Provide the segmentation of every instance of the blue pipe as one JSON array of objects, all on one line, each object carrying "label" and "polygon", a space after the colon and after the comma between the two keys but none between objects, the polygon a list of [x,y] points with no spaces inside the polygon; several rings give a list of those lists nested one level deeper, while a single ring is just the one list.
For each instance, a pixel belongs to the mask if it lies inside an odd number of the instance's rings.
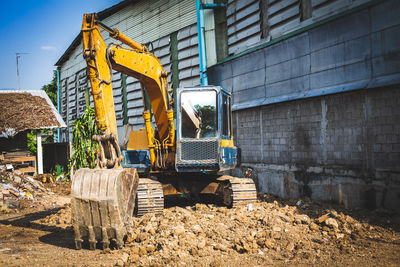
[{"label": "blue pipe", "polygon": [[214,9],[222,7],[224,7],[227,5],[223,4],[219,4],[212,3],[208,4],[202,4],[201,7],[203,9]]},{"label": "blue pipe", "polygon": [[201,3],[200,0],[196,0],[197,25],[198,35],[199,50],[200,80],[200,85],[203,86],[207,86],[208,84],[207,67],[206,57],[206,53],[204,37],[204,11],[201,7]]},{"label": "blue pipe", "polygon": [[[56,72],[57,74],[57,108],[59,115],[60,113],[60,106],[61,108],[60,101],[60,70],[58,67]],[[58,128],[57,131],[57,142],[60,142],[60,128]]]}]

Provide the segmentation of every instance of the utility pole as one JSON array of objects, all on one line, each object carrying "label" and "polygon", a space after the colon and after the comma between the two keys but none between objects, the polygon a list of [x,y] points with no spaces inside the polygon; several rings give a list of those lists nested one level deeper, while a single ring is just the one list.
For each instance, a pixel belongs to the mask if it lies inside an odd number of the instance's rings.
[{"label": "utility pole", "polygon": [[19,66],[19,61],[20,55],[25,54],[30,54],[28,53],[16,53],[16,57],[17,73],[18,83],[18,87],[19,91],[21,89],[20,86],[20,81]]}]

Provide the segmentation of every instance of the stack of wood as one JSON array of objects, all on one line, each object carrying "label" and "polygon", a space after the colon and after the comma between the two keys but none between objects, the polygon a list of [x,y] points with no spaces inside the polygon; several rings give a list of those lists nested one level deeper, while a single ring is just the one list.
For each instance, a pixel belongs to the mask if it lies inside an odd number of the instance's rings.
[{"label": "stack of wood", "polygon": [[24,174],[36,174],[36,158],[35,156],[31,156],[29,151],[16,151],[12,152],[3,152],[0,156],[0,165],[12,164],[14,170],[18,170]]}]

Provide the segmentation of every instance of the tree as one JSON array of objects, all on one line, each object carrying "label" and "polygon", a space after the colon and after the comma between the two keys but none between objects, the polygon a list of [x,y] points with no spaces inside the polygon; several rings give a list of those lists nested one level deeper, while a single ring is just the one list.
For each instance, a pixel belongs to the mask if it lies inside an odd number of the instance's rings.
[{"label": "tree", "polygon": [[47,84],[42,86],[42,90],[43,90],[46,92],[53,104],[57,107],[57,72],[55,69],[53,72],[53,78],[51,82]]},{"label": "tree", "polygon": [[216,121],[216,107],[211,105],[199,106],[201,105],[195,105],[196,110],[200,113],[201,121],[201,126],[200,124],[201,132],[201,136],[199,137],[215,137],[216,135],[217,126]]}]

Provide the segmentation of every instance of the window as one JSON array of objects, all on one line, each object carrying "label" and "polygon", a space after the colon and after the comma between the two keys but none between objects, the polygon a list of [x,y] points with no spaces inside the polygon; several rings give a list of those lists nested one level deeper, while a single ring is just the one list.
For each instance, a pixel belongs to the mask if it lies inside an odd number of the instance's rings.
[{"label": "window", "polygon": [[224,94],[222,94],[222,135],[228,137],[232,136],[231,135],[231,129],[230,124],[231,126],[230,119],[230,97]]},{"label": "window", "polygon": [[216,91],[212,90],[207,90],[203,91],[186,91],[181,93],[181,132],[182,138],[208,138],[217,136],[217,104],[216,97],[217,99]]}]

